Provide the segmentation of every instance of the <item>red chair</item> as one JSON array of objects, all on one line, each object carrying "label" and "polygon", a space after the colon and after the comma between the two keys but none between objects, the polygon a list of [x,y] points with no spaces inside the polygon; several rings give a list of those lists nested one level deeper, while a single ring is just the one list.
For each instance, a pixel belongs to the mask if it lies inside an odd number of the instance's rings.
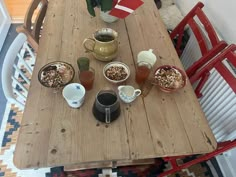
[{"label": "red chair", "polygon": [[207,17],[204,13],[202,9],[204,5],[203,3],[199,2],[198,2],[193,8],[176,27],[170,34],[172,41],[176,40],[176,42],[175,49],[180,57],[183,51],[183,50],[181,46],[182,45],[185,28],[188,27],[191,29],[192,33],[191,35],[194,35],[196,39],[199,46],[202,57],[195,62],[191,60],[192,65],[186,69],[186,74],[187,72],[188,77],[190,77],[202,66],[210,60],[208,59],[216,55],[223,49],[228,45],[223,41],[220,41],[213,27]]},{"label": "red chair", "polygon": [[[214,69],[226,82],[225,84],[231,89],[233,96],[236,96],[236,78],[233,73],[236,66],[236,45],[232,44],[227,48],[222,51],[219,55],[215,57],[208,63],[202,68],[195,73],[190,79],[191,84],[198,83],[196,88],[195,90],[198,94],[203,87],[203,86],[206,82],[206,76],[209,77]],[[180,165],[177,164],[176,160],[182,158],[186,157],[187,156],[170,157],[164,158],[164,160],[171,163],[172,167],[172,169],[164,172],[159,175],[158,177],[160,177],[168,175],[178,171],[182,169],[187,168],[193,165],[210,159],[218,155],[231,149],[236,147],[236,139],[232,140],[228,140],[223,142],[218,142],[218,145],[216,150],[210,153],[202,155],[195,159]],[[236,131],[234,127],[233,130],[230,134],[236,134]],[[221,117],[222,121],[226,121],[225,117]]]}]

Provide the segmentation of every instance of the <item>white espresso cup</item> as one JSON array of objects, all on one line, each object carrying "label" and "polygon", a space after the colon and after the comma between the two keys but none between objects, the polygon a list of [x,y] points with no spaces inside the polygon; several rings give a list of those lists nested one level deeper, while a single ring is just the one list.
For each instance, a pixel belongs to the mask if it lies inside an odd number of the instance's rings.
[{"label": "white espresso cup", "polygon": [[85,91],[86,93],[84,86],[78,83],[72,83],[67,85],[66,85],[63,90],[62,93],[63,96],[67,102],[70,107],[74,108],[78,108],[83,104],[85,96]]}]

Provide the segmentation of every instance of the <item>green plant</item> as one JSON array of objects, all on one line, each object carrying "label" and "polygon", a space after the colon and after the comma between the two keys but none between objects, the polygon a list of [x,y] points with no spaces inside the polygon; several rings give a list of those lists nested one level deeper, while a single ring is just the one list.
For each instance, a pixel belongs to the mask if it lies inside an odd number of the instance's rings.
[{"label": "green plant", "polygon": [[113,5],[113,0],[86,0],[87,5],[87,9],[90,14],[90,15],[95,16],[96,16],[94,8],[96,7],[100,7],[98,8],[102,9],[100,10],[105,12],[111,10]]}]

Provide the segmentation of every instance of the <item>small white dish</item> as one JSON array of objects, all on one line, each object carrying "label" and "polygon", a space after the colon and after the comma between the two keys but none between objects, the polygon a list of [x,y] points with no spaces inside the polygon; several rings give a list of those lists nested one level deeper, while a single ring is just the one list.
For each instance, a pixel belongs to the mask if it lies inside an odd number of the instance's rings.
[{"label": "small white dish", "polygon": [[155,54],[153,53],[153,49],[149,49],[148,51],[142,51],[138,53],[137,58],[137,62],[145,62],[150,63],[152,67],[153,67],[153,66],[156,62],[157,58]]},{"label": "small white dish", "polygon": [[136,89],[132,86],[128,85],[122,85],[118,87],[119,95],[120,99],[124,102],[126,103],[130,103],[134,101],[141,93],[141,90],[140,89]]},{"label": "small white dish", "polygon": [[62,90],[62,94],[65,99],[70,107],[75,108],[79,108],[83,104],[85,96],[85,91],[86,93],[84,86],[78,83],[71,83],[64,87],[63,92]]},{"label": "small white dish", "polygon": [[[130,70],[128,66],[124,63],[116,61],[112,62],[111,62],[105,65],[103,69],[103,74],[106,79],[112,83],[116,84],[121,83],[128,79],[130,75]],[[108,76],[108,69],[113,68],[111,67],[115,68],[113,67],[121,67],[125,70],[124,71],[127,75],[123,78],[118,80],[112,79],[112,77],[110,76]],[[113,74],[109,71],[109,75],[113,75],[113,77],[115,77],[116,75],[120,76],[121,72],[122,71],[117,70],[113,72],[115,73]]]}]

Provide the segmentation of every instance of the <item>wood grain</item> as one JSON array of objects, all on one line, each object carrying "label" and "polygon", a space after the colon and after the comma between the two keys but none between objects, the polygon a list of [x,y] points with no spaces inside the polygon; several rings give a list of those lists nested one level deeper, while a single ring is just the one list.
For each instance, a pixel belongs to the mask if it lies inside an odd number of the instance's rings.
[{"label": "wood grain", "polygon": [[[98,91],[104,89],[112,89],[117,91],[117,86],[107,82],[103,76],[102,71],[103,67],[106,63],[95,60],[90,54],[86,54],[81,44],[85,38],[91,37],[93,32],[102,27],[109,27],[119,32],[119,53],[115,61],[123,61],[130,67],[131,76],[125,83],[137,87],[135,80],[135,65],[138,52],[152,48],[156,55],[160,56],[155,67],[165,64],[175,65],[182,68],[181,64],[153,1],[145,0],[144,5],[124,20],[111,24],[106,24],[97,17],[93,18],[89,16],[86,8],[85,1],[72,0],[68,1],[60,0],[50,0],[47,13],[42,36],[39,47],[38,55],[32,79],[15,153],[14,160],[16,166],[21,169],[64,165],[65,166],[81,163],[92,163],[123,160],[136,160],[174,155],[195,154],[209,152],[215,149],[216,142],[192,88],[188,81],[185,88],[176,93],[170,94],[164,93],[153,87],[148,96],[144,98],[140,97],[131,104],[121,103],[121,115],[116,121],[108,125],[96,121],[92,114],[92,106]],[[79,109],[70,109],[59,91],[55,93],[51,90],[40,85],[37,78],[37,73],[43,65],[56,60],[65,61],[72,64],[78,72],[76,61],[81,56],[91,57],[91,65],[95,70],[95,78],[94,89],[86,93],[86,99],[84,105]],[[77,71],[73,81],[79,82]]]},{"label": "wood grain", "polygon": [[89,163],[85,163],[77,164],[66,166],[64,166],[64,171],[74,171],[87,169],[104,168],[114,168],[122,166],[142,165],[154,164],[155,163],[155,159],[143,159],[141,160],[126,160],[108,161],[99,162]]},{"label": "wood grain", "polygon": [[[163,152],[169,155],[168,156],[177,154],[175,152],[181,152],[181,154],[187,154],[195,152],[196,149],[202,149],[200,153],[203,153],[211,149],[213,145],[209,143],[207,135],[209,134],[211,140],[215,138],[210,131],[205,132],[207,126],[208,128],[207,122],[196,98],[192,88],[188,80],[188,83],[186,87],[176,93],[170,94],[162,92],[154,87],[148,96],[144,100],[151,132],[156,152]],[[164,26],[162,22],[157,23],[157,19],[161,20],[159,14],[156,10],[156,8],[151,1],[145,1],[145,5],[127,18],[125,19],[132,49],[134,56],[137,56],[138,52],[145,49],[146,50],[150,48],[154,49],[154,53],[158,56],[160,56],[160,60],[156,61],[158,66],[168,64],[177,66],[183,69],[178,57],[166,30],[163,30]],[[137,44],[137,37],[142,43]],[[166,132],[165,136],[159,136],[164,132]],[[158,124],[162,124],[159,127]]]}]

